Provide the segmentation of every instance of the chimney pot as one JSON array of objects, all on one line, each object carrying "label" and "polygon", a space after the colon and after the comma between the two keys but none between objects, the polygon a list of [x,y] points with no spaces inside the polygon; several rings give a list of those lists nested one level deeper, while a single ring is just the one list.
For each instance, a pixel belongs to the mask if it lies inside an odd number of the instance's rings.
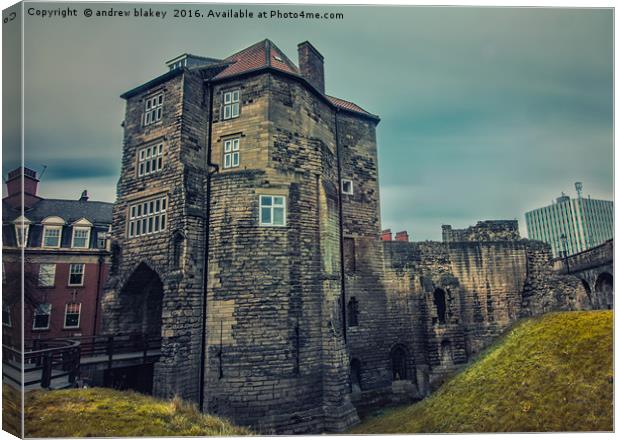
[{"label": "chimney pot", "polygon": [[85,188],[81,194],[79,201],[85,202],[88,201],[89,198],[87,190]]}]

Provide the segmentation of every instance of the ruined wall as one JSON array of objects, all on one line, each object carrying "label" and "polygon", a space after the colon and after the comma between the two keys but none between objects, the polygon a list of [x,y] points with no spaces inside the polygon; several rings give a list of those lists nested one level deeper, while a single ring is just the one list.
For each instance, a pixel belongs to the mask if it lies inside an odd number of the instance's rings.
[{"label": "ruined wall", "polygon": [[442,225],[442,242],[489,241],[512,241],[520,239],[518,228],[518,224],[517,220],[487,220],[477,222],[476,226],[471,226],[465,229],[452,229],[451,225]]}]

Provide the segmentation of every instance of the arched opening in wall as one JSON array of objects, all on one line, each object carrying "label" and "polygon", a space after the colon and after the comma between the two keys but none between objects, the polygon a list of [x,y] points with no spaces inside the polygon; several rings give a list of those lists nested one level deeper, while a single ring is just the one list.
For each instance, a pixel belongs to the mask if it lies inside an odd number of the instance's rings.
[{"label": "arched opening in wall", "polygon": [[436,288],[433,294],[433,298],[437,313],[438,322],[441,324],[445,324],[446,320],[446,314],[447,310],[446,303],[446,294],[444,290],[440,288]]},{"label": "arched opening in wall", "polygon": [[128,333],[143,334],[149,336],[161,336],[163,289],[163,284],[158,274],[147,266],[145,263],[141,263],[134,271],[121,290],[120,295],[119,325],[121,333]]},{"label": "arched opening in wall", "polygon": [[408,359],[407,353],[405,349],[402,345],[396,345],[391,351],[390,356],[392,371],[393,381],[402,380],[406,380],[408,377],[407,359]]},{"label": "arched opening in wall", "polygon": [[595,284],[595,290],[599,299],[599,304],[603,307],[610,309],[613,307],[613,276],[607,272],[602,272],[597,278]]},{"label": "arched opening in wall", "polygon": [[449,340],[442,340],[440,347],[440,361],[441,365],[453,365],[453,356],[451,344]]},{"label": "arched opening in wall", "polygon": [[350,368],[351,390],[352,393],[360,393],[362,389],[361,366],[361,362],[358,358],[353,358],[350,363]]}]

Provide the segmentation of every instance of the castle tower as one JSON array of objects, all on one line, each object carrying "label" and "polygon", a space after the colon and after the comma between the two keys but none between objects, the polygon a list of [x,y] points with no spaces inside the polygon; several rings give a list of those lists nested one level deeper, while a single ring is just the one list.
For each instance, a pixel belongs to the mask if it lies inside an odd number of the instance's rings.
[{"label": "castle tower", "polygon": [[104,300],[105,331],[116,333],[136,331],[162,335],[162,354],[154,370],[154,394],[164,396],[177,395],[200,402],[204,410],[265,431],[282,433],[340,431],[359,421],[350,399],[349,358],[345,337],[342,193],[342,138],[339,117],[364,125],[374,149],[374,129],[379,119],[349,102],[326,96],[316,85],[323,86],[322,57],[308,42],[300,44],[300,69],[271,42],[266,39],[223,60],[184,55],[169,62],[169,72],[124,94],[127,104],[122,169],[115,208],[113,233],[115,262]]}]

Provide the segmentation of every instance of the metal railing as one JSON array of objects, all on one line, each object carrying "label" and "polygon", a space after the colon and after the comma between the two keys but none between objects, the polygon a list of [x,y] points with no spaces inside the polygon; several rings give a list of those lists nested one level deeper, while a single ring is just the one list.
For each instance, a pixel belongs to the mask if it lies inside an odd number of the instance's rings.
[{"label": "metal railing", "polygon": [[[158,350],[161,346],[161,337],[157,336],[141,334],[122,334],[118,335],[90,336],[49,339],[33,339],[24,341],[26,352],[22,353],[14,348],[3,344],[3,377],[19,386],[28,386],[40,383],[41,388],[49,388],[53,379],[66,377],[68,386],[74,385],[80,373],[80,363],[87,359],[108,363],[108,368],[112,368],[115,356],[134,353],[140,353],[142,362],[146,364],[150,355],[149,351]],[[24,366],[24,377],[32,377],[22,384],[20,379],[22,361]],[[28,374],[40,370],[40,374]],[[12,375],[8,370],[12,370]]]}]

